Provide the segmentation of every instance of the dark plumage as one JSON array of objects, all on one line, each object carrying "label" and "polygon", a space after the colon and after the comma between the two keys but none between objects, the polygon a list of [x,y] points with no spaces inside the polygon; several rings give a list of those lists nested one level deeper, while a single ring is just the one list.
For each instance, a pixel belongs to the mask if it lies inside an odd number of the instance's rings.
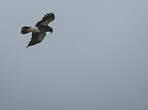
[{"label": "dark plumage", "polygon": [[37,23],[36,26],[38,27],[42,25],[47,26],[48,26],[49,23],[55,19],[55,17],[54,13],[49,13],[51,14],[47,13],[42,19],[42,20]]},{"label": "dark plumage", "polygon": [[46,35],[46,32],[51,32],[52,34],[53,30],[50,26],[47,25],[55,19],[55,17],[54,13],[47,13],[42,19],[41,21],[37,22],[35,26],[34,27],[30,27],[26,26],[22,27],[21,32],[22,34],[26,34],[27,33],[32,32],[32,36],[31,40],[28,45],[27,47],[29,47],[39,43],[43,40]]}]

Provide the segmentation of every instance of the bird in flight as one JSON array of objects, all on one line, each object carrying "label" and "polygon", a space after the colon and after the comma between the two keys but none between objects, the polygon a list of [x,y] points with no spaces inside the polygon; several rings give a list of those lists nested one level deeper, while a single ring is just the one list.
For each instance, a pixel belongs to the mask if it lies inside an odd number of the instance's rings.
[{"label": "bird in flight", "polygon": [[53,29],[49,26],[47,25],[54,20],[55,20],[55,16],[54,13],[47,13],[42,19],[41,21],[37,22],[35,26],[31,27],[29,26],[25,26],[21,28],[21,32],[22,34],[26,34],[30,32],[32,32],[32,36],[31,40],[28,45],[27,48],[31,46],[35,45],[39,43],[43,40],[46,35],[46,32],[51,32],[52,35]]}]

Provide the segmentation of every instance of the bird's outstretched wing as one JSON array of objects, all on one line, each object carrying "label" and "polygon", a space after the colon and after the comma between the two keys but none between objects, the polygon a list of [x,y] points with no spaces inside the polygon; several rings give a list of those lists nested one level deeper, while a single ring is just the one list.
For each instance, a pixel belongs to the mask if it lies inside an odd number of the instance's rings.
[{"label": "bird's outstretched wing", "polygon": [[28,45],[27,48],[41,42],[44,38],[46,35],[46,33],[45,32],[39,33],[40,32],[35,32],[31,34],[33,35],[32,36],[31,40]]},{"label": "bird's outstretched wing", "polygon": [[47,25],[55,19],[55,17],[54,13],[47,13],[42,19],[42,20],[37,23],[36,26],[43,25],[47,26]]}]

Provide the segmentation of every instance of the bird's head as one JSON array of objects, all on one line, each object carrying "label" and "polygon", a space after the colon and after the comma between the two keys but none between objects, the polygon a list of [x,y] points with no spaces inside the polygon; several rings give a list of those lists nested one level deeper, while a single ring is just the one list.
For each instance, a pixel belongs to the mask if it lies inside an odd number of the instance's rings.
[{"label": "bird's head", "polygon": [[53,29],[51,29],[50,33],[51,32],[52,35]]},{"label": "bird's head", "polygon": [[52,35],[53,29],[51,27],[48,27],[48,31],[51,32]]}]

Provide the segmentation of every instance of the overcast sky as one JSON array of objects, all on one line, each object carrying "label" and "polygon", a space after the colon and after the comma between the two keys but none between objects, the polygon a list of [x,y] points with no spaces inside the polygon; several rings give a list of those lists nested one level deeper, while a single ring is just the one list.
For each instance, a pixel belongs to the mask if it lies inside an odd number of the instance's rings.
[{"label": "overcast sky", "polygon": [[[148,110],[148,79],[148,16],[148,0],[60,0],[62,1],[56,0],[0,0],[0,27],[1,31],[0,50],[0,110]],[[27,48],[26,47],[31,37],[31,34],[21,35],[20,32],[21,27],[26,25],[33,26],[49,11],[54,12],[56,17],[55,21],[50,24],[50,25],[54,30],[53,34],[48,33],[43,42],[37,45]]]}]

